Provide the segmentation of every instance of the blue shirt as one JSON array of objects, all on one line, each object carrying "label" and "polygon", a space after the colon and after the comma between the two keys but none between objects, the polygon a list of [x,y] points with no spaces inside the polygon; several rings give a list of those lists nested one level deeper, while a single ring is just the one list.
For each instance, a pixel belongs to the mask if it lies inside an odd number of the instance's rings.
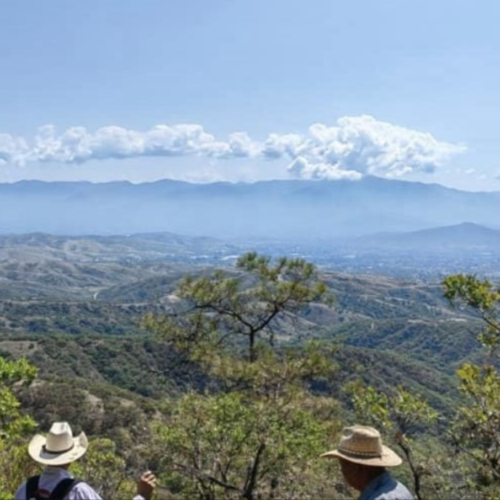
[{"label": "blue shirt", "polygon": [[358,500],[414,500],[414,498],[407,488],[402,484],[393,478],[388,472],[385,472],[372,480],[362,492]]}]

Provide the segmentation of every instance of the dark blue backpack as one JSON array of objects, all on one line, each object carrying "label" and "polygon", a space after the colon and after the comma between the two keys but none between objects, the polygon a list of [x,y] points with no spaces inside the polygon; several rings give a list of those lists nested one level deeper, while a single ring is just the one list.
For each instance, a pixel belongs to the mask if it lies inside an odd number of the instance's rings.
[{"label": "dark blue backpack", "polygon": [[78,483],[82,482],[81,480],[73,478],[66,478],[59,482],[52,492],[49,497],[39,495],[39,484],[40,476],[35,476],[28,479],[26,486],[26,500],[63,500]]}]

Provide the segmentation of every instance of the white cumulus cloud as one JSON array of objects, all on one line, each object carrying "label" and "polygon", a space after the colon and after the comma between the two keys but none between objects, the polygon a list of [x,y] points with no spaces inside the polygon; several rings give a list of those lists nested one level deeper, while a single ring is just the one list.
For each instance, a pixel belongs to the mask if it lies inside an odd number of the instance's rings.
[{"label": "white cumulus cloud", "polygon": [[293,160],[288,169],[293,173],[309,178],[339,179],[344,178],[356,179],[366,174],[385,177],[400,177],[415,172],[431,173],[444,164],[453,156],[463,152],[467,149],[462,145],[453,144],[437,140],[431,134],[413,130],[377,120],[370,116],[365,115],[357,117],[345,117],[338,120],[336,125],[313,124],[306,135],[300,136],[269,136],[264,152],[271,151],[271,157],[288,156]]},{"label": "white cumulus cloud", "polygon": [[9,134],[0,133],[0,165],[7,164],[20,165],[24,165],[28,148],[26,141],[22,138],[15,137]]},{"label": "white cumulus cloud", "polygon": [[77,164],[95,160],[155,157],[201,156],[218,159],[260,158],[270,161],[284,159],[289,161],[288,171],[299,178],[336,180],[341,179],[357,180],[366,175],[389,177],[399,177],[416,172],[432,172],[447,162],[452,156],[464,152],[466,148],[462,145],[439,141],[430,134],[379,121],[368,115],[341,118],[332,126],[319,123],[310,126],[306,133],[271,134],[263,141],[255,141],[245,132],[234,132],[222,141],[197,124],[157,125],[146,131],[136,131],[117,126],[106,126],[90,132],[85,127],[72,127],[59,134],[51,124],[40,128],[31,145],[23,138],[16,138],[8,134],[0,134],[0,163],[21,164],[27,161]]},{"label": "white cumulus cloud", "polygon": [[33,160],[69,163],[80,163],[91,160],[130,158],[142,156],[181,156],[193,154],[200,154],[217,157],[226,155],[231,146],[217,141],[214,136],[204,131],[203,126],[188,124],[170,125],[158,125],[145,132],[140,132],[116,126],[110,126],[99,128],[94,133],[89,132],[83,127],[73,127],[58,136],[52,125],[42,127],[35,139],[35,145],[32,152]]},{"label": "white cumulus cloud", "polygon": [[298,177],[305,179],[347,180],[360,180],[363,176],[361,173],[355,170],[344,170],[333,165],[322,163],[312,163],[304,157],[299,156],[289,165],[288,170]]}]

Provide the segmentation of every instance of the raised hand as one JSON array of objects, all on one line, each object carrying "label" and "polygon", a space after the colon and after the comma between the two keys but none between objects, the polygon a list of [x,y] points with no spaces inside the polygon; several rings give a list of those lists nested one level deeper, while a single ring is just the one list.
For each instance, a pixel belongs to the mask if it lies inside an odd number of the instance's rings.
[{"label": "raised hand", "polygon": [[156,486],[156,478],[154,474],[150,471],[146,471],[141,477],[137,484],[137,493],[143,497],[147,500],[151,500],[150,499]]}]

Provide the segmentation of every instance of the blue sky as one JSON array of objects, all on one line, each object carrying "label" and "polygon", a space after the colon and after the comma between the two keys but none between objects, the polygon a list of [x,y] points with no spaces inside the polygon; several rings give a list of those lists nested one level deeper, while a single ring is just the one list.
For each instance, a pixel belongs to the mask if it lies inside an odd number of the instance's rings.
[{"label": "blue sky", "polygon": [[[0,7],[3,21],[0,33],[0,135],[0,182],[28,178],[101,181],[123,179],[139,182],[168,177],[205,182],[215,180],[248,181],[273,178],[354,178],[368,174],[440,183],[465,189],[500,189],[500,146],[497,116],[500,105],[500,33],[497,27],[500,5],[497,1],[353,0],[346,2],[327,0],[252,0],[247,2],[231,0],[84,0],[5,0]],[[188,129],[177,126],[184,124],[197,125]],[[309,128],[318,122],[323,128]]]}]

